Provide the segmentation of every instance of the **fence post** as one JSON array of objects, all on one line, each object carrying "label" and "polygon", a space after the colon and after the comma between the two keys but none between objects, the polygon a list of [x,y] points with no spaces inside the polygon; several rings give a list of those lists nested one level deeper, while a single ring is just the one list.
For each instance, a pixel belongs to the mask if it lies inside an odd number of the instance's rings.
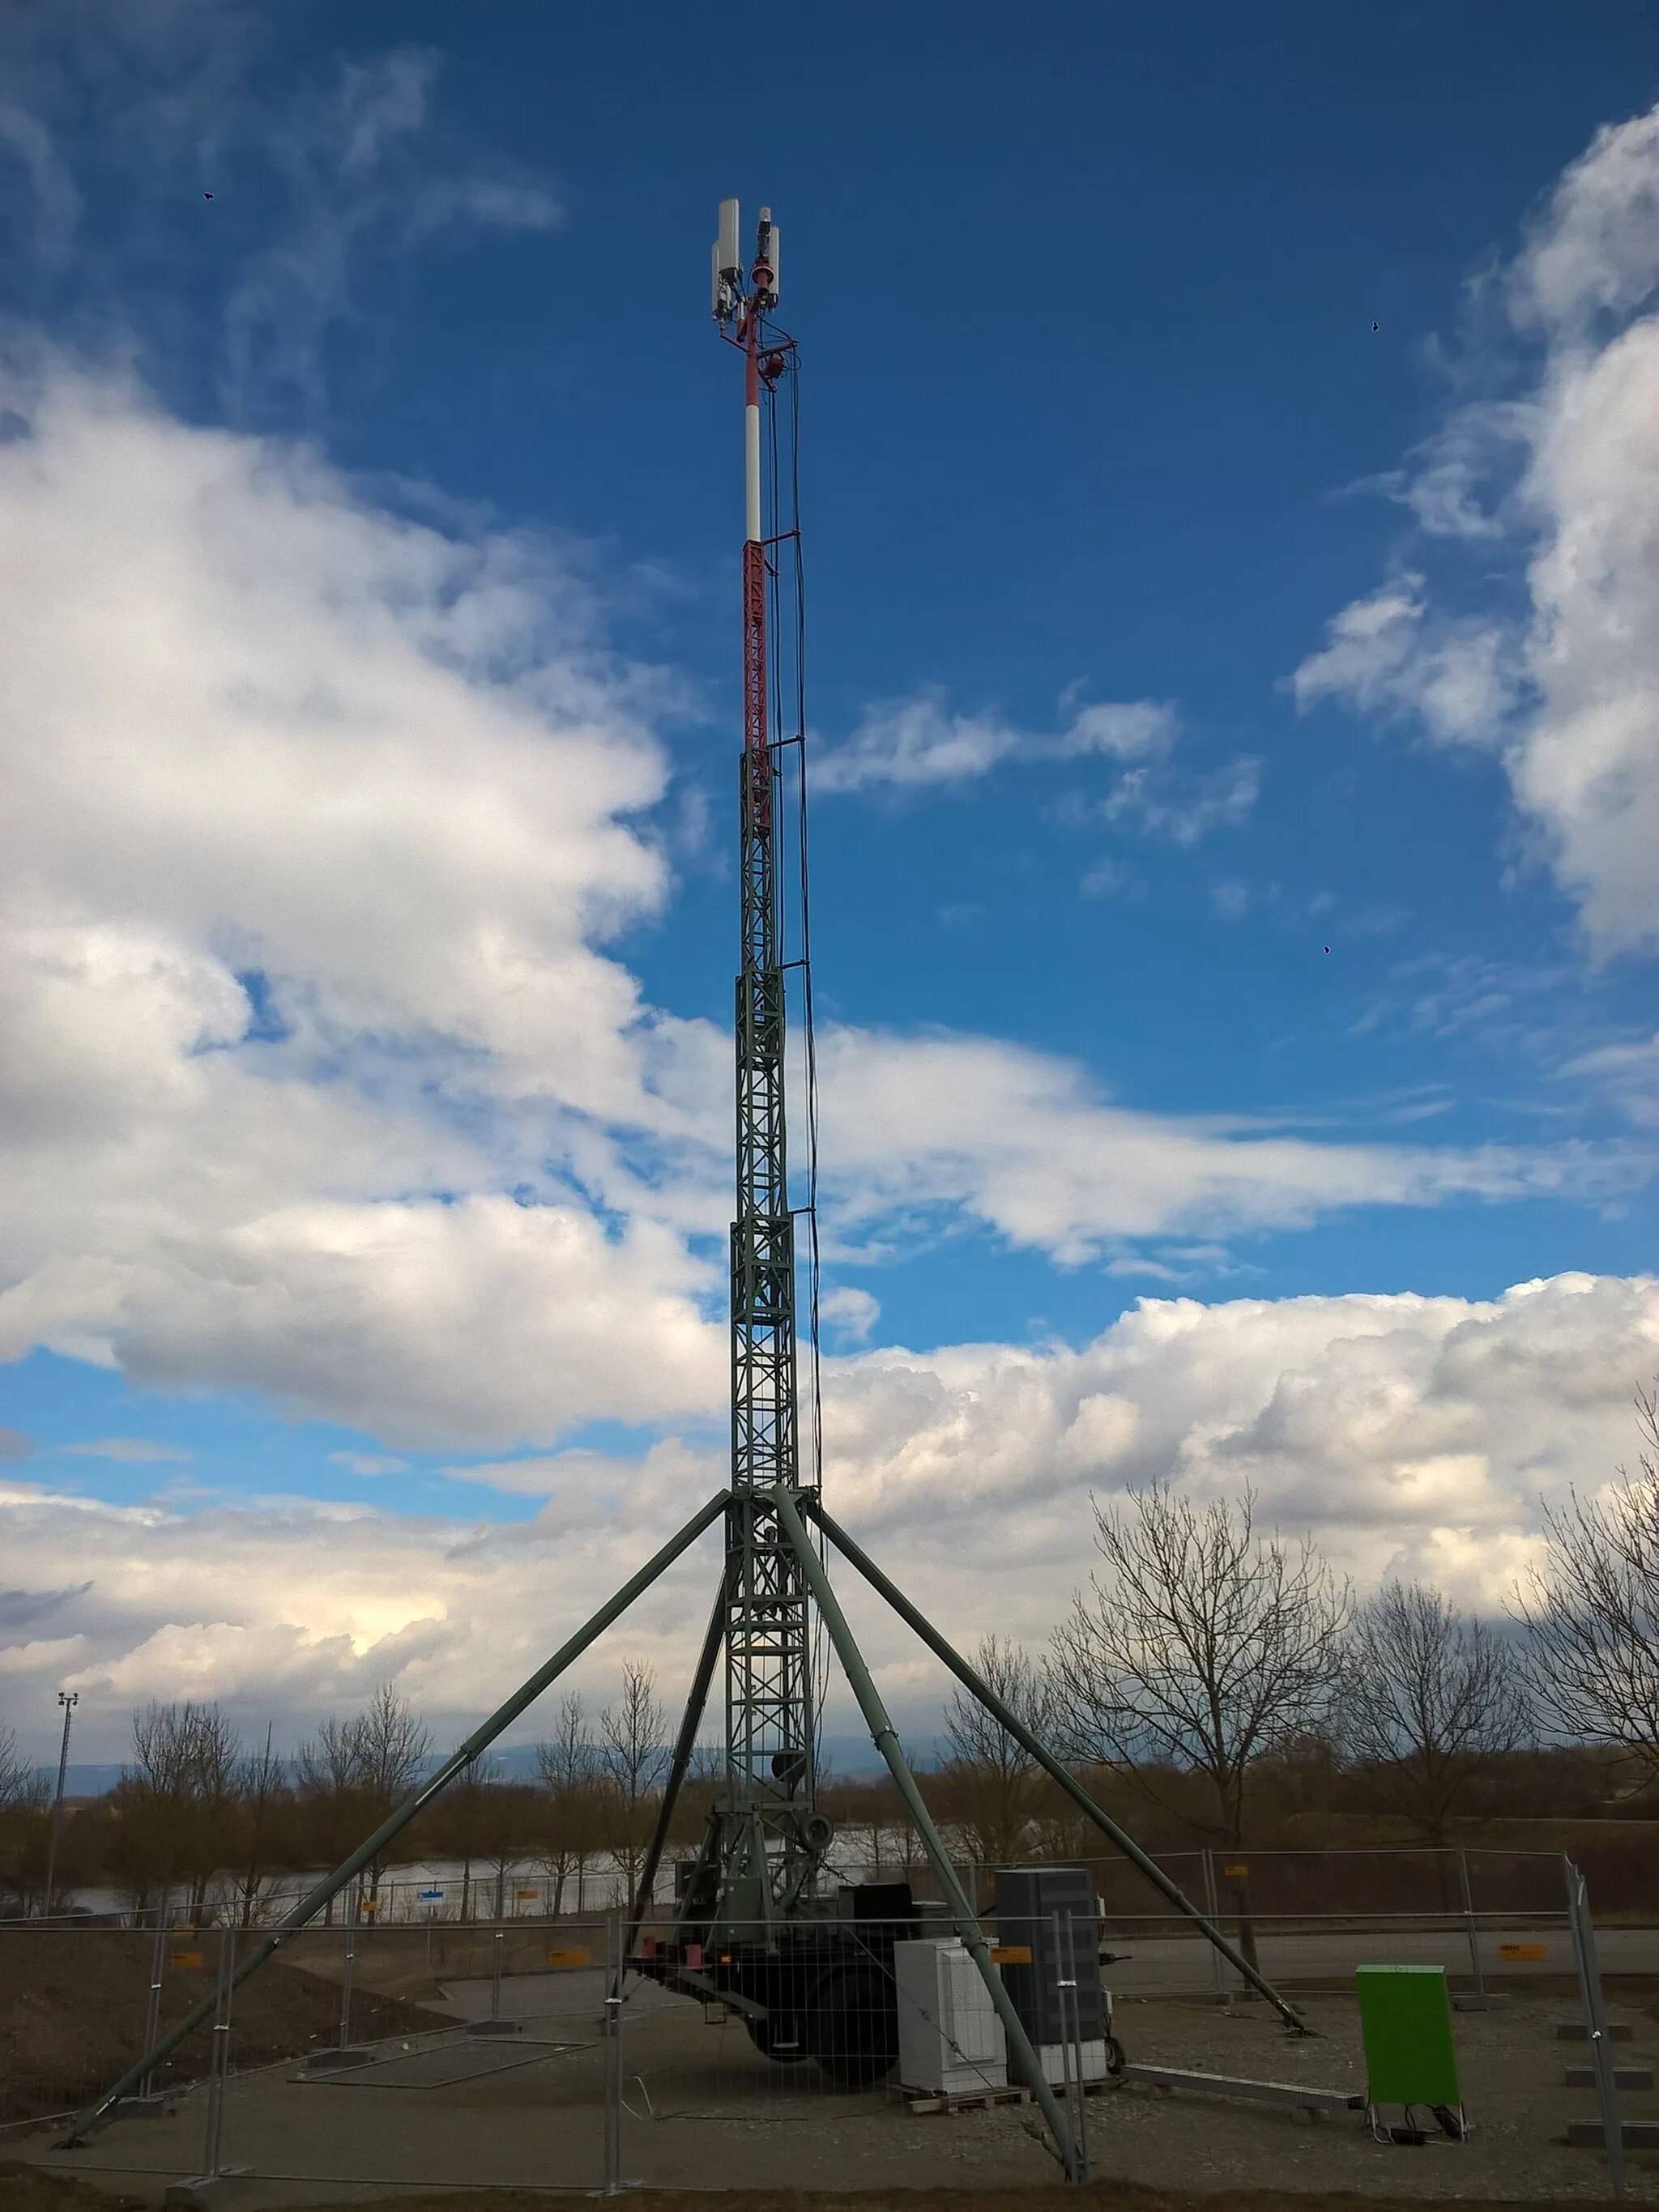
[{"label": "fence post", "polygon": [[621,2192],[621,2093],[623,2075],[623,2003],[621,1984],[624,1969],[620,1918],[614,1908],[606,1916],[607,1966],[604,2014],[605,2080],[604,2194],[613,2195]]},{"label": "fence post", "polygon": [[1485,1985],[1479,1949],[1477,1921],[1474,1909],[1466,1848],[1459,1846],[1457,1854],[1468,1940],[1474,1984],[1474,1995],[1480,2008],[1486,2008],[1489,2001]]},{"label": "fence post", "polygon": [[350,2039],[350,2015],[355,1961],[355,1926],[349,1918],[345,1925],[341,2002],[338,2030],[338,2046],[343,2050],[349,2045]]},{"label": "fence post", "polygon": [[[156,1932],[153,1948],[143,2049],[151,2050],[158,2039],[161,2004],[165,1971],[169,1891],[164,1887],[157,1910]],[[144,2099],[155,2094],[155,2075],[153,2068],[139,2085],[138,2094]]]},{"label": "fence post", "polygon": [[219,1950],[216,2017],[212,2033],[208,2103],[202,2179],[210,2180],[220,2176],[224,2091],[228,2060],[235,1932],[228,1927],[222,1932]]},{"label": "fence post", "polygon": [[[1212,1926],[1218,1923],[1218,1898],[1212,1850],[1206,1846],[1202,1851],[1202,1862],[1206,1915]],[[1231,2001],[1227,1984],[1225,1966],[1220,1952],[1212,1946],[1211,1953],[1216,1990],[1216,2002],[1224,2007]]]},{"label": "fence post", "polygon": [[1076,2165],[1075,2181],[1081,2185],[1089,2179],[1083,2046],[1074,1936],[1075,1917],[1069,1911],[1063,1916],[1057,1911],[1053,1917],[1063,2074],[1068,2114],[1073,2120]]},{"label": "fence post", "polygon": [[501,1987],[504,1942],[504,1929],[498,1917],[492,1936],[492,1978],[490,2018],[492,2023],[498,2023],[501,2016]]},{"label": "fence post", "polygon": [[1570,1923],[1594,2065],[1602,2124],[1604,2148],[1614,2197],[1622,2197],[1625,2191],[1622,2127],[1592,1923],[1584,1878],[1575,1863],[1563,1855]]}]

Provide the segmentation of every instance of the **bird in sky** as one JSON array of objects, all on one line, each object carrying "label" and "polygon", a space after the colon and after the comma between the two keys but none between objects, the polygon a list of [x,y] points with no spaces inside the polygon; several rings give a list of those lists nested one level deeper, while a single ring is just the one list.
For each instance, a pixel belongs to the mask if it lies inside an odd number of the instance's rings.
[{"label": "bird in sky", "polygon": [[1371,329],[1374,334],[1379,331],[1379,325],[1377,321],[1374,320],[1371,325]]},{"label": "bird in sky", "polygon": [[211,191],[204,191],[203,195],[204,201],[212,201],[215,196]]}]

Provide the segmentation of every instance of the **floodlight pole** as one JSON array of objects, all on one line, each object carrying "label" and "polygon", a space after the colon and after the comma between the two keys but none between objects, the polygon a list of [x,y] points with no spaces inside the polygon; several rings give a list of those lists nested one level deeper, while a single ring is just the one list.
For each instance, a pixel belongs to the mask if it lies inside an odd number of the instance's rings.
[{"label": "floodlight pole", "polygon": [[41,1916],[43,1919],[50,1918],[62,1811],[66,1780],[67,1759],[73,1711],[78,1704],[78,1692],[59,1690],[57,1701],[63,1709],[63,1727],[56,1785],[50,1825],[48,1849]]},{"label": "floodlight pole", "polygon": [[842,1553],[979,1701],[994,1719],[1031,1756],[1101,1832],[1162,1894],[1274,2008],[1297,2034],[1310,2037],[1317,2033],[1115,1820],[1096,1802],[1069,1772],[823,1507],[817,1496],[803,1498],[802,1504]]},{"label": "floodlight pole", "polygon": [[[726,1510],[731,1492],[722,1488],[564,1644],[441,1765],[440,1768],[334,1870],[313,1887],[235,1969],[230,1985],[233,1989],[264,1965],[283,1944],[301,1930],[467,1766],[611,1626]],[[77,2112],[59,2148],[83,2148],[89,2134],[138,2083],[216,2009],[218,1996],[204,1998],[115,2082],[97,2101]]]},{"label": "floodlight pole", "polygon": [[973,1958],[1021,2073],[1039,2104],[1069,2181],[1083,2179],[1073,2131],[1048,2085],[1040,2061],[992,1958],[974,1908],[962,1888],[880,1697],[792,1495],[780,1489],[772,1495],[779,1522],[787,1535],[877,1749],[880,1751],[914,1823],[951,1912],[957,1934]]}]

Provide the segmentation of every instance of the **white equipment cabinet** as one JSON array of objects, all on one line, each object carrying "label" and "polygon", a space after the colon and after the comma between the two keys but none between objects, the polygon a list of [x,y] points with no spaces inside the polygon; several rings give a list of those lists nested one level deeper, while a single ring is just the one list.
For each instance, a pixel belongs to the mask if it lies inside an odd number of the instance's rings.
[{"label": "white equipment cabinet", "polygon": [[939,2094],[968,2094],[1006,2086],[1006,2037],[975,1964],[957,1937],[899,1942],[892,1948],[898,2012],[900,2081],[905,2088]]}]

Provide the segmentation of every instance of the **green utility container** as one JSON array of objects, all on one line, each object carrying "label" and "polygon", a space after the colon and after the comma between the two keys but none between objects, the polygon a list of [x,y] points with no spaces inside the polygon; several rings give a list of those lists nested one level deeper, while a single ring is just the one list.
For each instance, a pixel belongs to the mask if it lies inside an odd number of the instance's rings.
[{"label": "green utility container", "polygon": [[1439,1966],[1379,1965],[1358,1966],[1356,1974],[1370,2104],[1461,2108],[1462,2102],[1444,1968]]}]

